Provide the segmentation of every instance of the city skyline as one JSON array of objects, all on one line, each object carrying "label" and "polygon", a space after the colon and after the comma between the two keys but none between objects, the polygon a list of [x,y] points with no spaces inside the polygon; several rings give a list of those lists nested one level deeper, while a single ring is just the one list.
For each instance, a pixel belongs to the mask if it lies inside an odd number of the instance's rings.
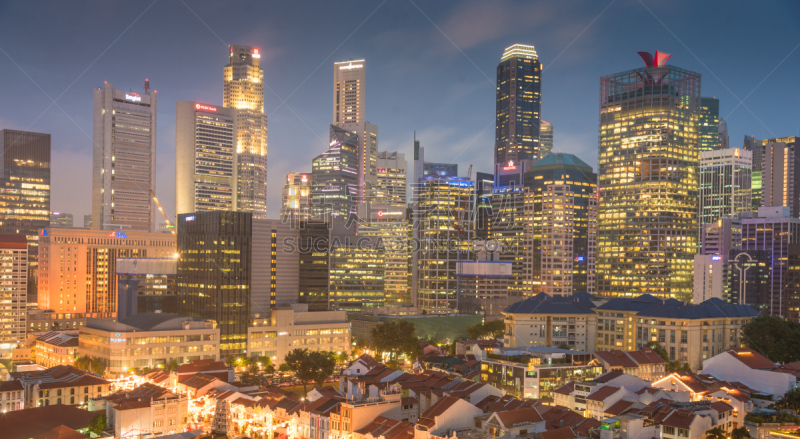
[{"label": "city skyline", "polygon": [[[170,217],[174,217],[175,101],[220,102],[219,61],[231,43],[261,48],[265,82],[265,111],[270,117],[268,218],[278,217],[283,179],[288,171],[307,168],[311,158],[324,152],[330,115],[330,67],[336,61],[365,58],[370,64],[368,103],[371,123],[381,126],[381,150],[411,154],[413,130],[426,148],[427,156],[433,162],[455,161],[465,169],[474,162],[478,171],[488,171],[492,156],[495,85],[493,71],[506,47],[516,43],[534,46],[544,67],[542,78],[542,117],[555,125],[554,151],[578,154],[597,170],[597,77],[639,66],[635,51],[658,49],[673,54],[673,64],[703,74],[703,95],[720,98],[720,116],[727,120],[734,148],[747,133],[763,139],[797,134],[797,112],[783,104],[797,84],[787,78],[800,61],[795,46],[800,30],[779,24],[798,7],[786,5],[785,10],[757,11],[754,16],[703,6],[695,16],[675,18],[675,11],[640,3],[630,12],[622,4],[590,5],[577,14],[559,6],[504,4],[488,15],[480,3],[468,3],[459,8],[390,4],[365,6],[362,15],[350,17],[337,28],[320,28],[334,32],[323,47],[315,47],[309,34],[288,43],[284,37],[299,34],[280,22],[263,32],[259,5],[237,25],[216,13],[218,6],[192,3],[191,9],[166,4],[105,6],[99,11],[125,18],[107,29],[75,32],[83,21],[68,10],[59,24],[46,19],[31,29],[42,32],[31,36],[24,52],[4,44],[0,75],[11,88],[8,98],[20,104],[0,110],[0,127],[53,134],[53,162],[53,180],[52,209],[80,215],[90,212],[92,107],[89,90],[104,81],[138,92],[144,78],[150,78],[153,89],[162,91],[158,120],[156,192]],[[777,24],[751,42],[722,28],[745,20],[750,24],[768,20]],[[21,6],[11,3],[3,17],[17,17],[0,34],[28,36],[21,26],[31,25]],[[58,47],[77,47],[49,55],[50,73],[43,73],[45,66],[29,54],[48,53],[53,31],[65,34],[68,40]],[[317,26],[329,11],[323,5],[312,12],[304,26]],[[702,20],[719,34],[700,42],[696,26]],[[723,46],[749,53],[750,63],[739,63],[730,50],[719,50]],[[276,7],[292,22],[300,12],[282,4]],[[603,29],[623,20],[631,27],[608,32]],[[535,21],[523,23],[515,16],[540,12]],[[182,18],[174,29],[163,26],[164,20]],[[464,32],[469,22],[480,26],[482,32]],[[777,39],[759,52],[747,51],[770,40]],[[154,47],[155,39],[171,35],[171,40]],[[452,74],[442,84],[441,68]],[[57,105],[47,106],[67,88]],[[138,60],[134,65],[125,62],[130,56]],[[187,76],[176,65],[194,72]],[[84,49],[84,37],[94,42]],[[103,50],[119,36],[110,51]],[[433,57],[441,61],[431,69]],[[558,30],[548,20],[562,24]],[[103,55],[93,62],[94,52]],[[399,36],[407,45],[395,43]],[[264,13],[263,20],[275,19]]]}]

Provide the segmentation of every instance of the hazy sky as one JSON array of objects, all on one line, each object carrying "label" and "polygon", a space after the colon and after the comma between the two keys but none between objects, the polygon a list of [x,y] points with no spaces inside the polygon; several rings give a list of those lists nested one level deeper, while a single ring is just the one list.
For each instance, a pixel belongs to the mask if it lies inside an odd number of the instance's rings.
[{"label": "hazy sky", "polygon": [[117,88],[140,91],[146,76],[158,93],[157,192],[168,214],[174,212],[175,101],[192,100],[222,104],[222,70],[227,61],[227,43],[260,47],[265,78],[265,110],[269,116],[269,217],[278,216],[283,178],[289,171],[310,171],[312,158],[326,149],[332,102],[332,62],[353,58],[366,58],[366,119],[380,127],[379,149],[402,151],[411,162],[413,131],[425,147],[428,161],[457,162],[464,173],[471,162],[477,171],[491,172],[494,138],[495,70],[504,48],[515,43],[534,44],[544,68],[542,83],[542,117],[554,125],[554,150],[576,154],[594,167],[597,162],[599,76],[643,66],[636,52],[657,50],[673,54],[670,64],[702,73],[702,94],[720,98],[721,115],[727,120],[732,146],[740,146],[745,133],[765,138],[800,134],[800,2],[606,0],[576,1],[424,1],[420,0],[228,2],[166,0],[38,2],[3,0],[0,7],[0,126],[52,134],[52,210],[74,213],[78,225],[91,209],[92,89],[107,80]]}]

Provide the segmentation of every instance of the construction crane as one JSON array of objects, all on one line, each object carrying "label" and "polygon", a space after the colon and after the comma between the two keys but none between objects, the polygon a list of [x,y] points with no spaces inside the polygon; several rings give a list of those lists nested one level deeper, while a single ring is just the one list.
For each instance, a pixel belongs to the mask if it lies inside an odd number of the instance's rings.
[{"label": "construction crane", "polygon": [[173,235],[177,235],[169,219],[166,215],[164,211],[153,190],[151,189],[150,188],[149,192],[153,200],[157,206],[162,216],[165,220],[170,231]]}]

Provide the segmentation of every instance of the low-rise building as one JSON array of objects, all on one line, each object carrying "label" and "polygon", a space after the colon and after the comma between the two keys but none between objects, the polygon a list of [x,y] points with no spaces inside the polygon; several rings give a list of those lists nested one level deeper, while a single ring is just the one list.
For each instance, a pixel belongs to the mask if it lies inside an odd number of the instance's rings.
[{"label": "low-rise building", "polygon": [[37,407],[57,404],[72,405],[80,405],[88,403],[89,399],[101,397],[109,393],[110,382],[101,377],[68,365],[62,365],[41,371],[20,374],[17,379],[24,388],[24,407]]},{"label": "low-rise building", "polygon": [[603,351],[598,351],[594,352],[594,356],[598,359],[606,371],[616,370],[631,375],[637,376],[648,381],[655,381],[662,378],[666,375],[666,361],[653,351],[652,347],[646,346],[637,351],[623,351],[619,350]]},{"label": "low-rise building", "polygon": [[185,431],[188,420],[188,396],[171,392],[161,387],[152,384],[146,383],[130,391],[116,393],[103,397],[107,401],[106,412],[108,426],[113,428],[115,437],[153,437],[168,434],[172,434]]},{"label": "low-rise building", "polygon": [[276,368],[283,363],[285,355],[290,351],[297,348],[305,348],[311,351],[344,352],[350,352],[351,345],[350,324],[347,319],[345,311],[320,311],[308,312],[307,304],[295,304],[290,306],[280,306],[272,310],[271,314],[269,319],[256,320],[254,326],[248,328],[248,336],[247,351],[250,356],[266,356],[271,358]]},{"label": "low-rise building", "polygon": [[595,351],[596,327],[597,314],[591,309],[595,306],[592,301],[580,296],[560,296],[550,297],[544,293],[540,294],[509,306],[503,311],[506,327],[505,338],[507,346],[522,348],[529,346],[560,347],[591,352]]},{"label": "low-rise building", "polygon": [[72,365],[78,353],[78,331],[61,331],[59,332],[49,332],[37,337],[32,350],[33,362],[45,368],[49,368],[61,365]]},{"label": "low-rise building", "polygon": [[90,437],[88,429],[90,421],[96,414],[77,407],[58,405],[33,407],[6,413],[0,415],[0,435],[5,439],[56,438]]},{"label": "low-rise building", "polygon": [[86,319],[86,314],[82,313],[58,313],[53,310],[36,308],[27,308],[27,333],[67,330],[78,330],[81,326],[85,325]]},{"label": "low-rise building", "polygon": [[773,395],[773,398],[781,397],[786,391],[796,388],[797,378],[788,368],[780,368],[774,363],[762,355],[748,348],[732,348],[704,361],[703,366],[703,373],[712,375],[720,380],[740,382],[758,391]]},{"label": "low-rise building", "polygon": [[415,428],[414,439],[429,439],[433,437],[444,437],[448,436],[453,432],[458,432],[471,429],[474,424],[474,417],[483,414],[481,410],[467,401],[452,396],[448,396],[440,400],[420,415],[420,419],[417,423]]},{"label": "low-rise building", "polygon": [[590,353],[557,348],[537,347],[527,348],[497,348],[481,362],[480,383],[488,383],[504,391],[508,394],[522,398],[553,399],[554,391],[571,381],[588,381],[602,375],[602,366],[595,360]]},{"label": "low-rise building", "polygon": [[6,412],[25,409],[24,398],[24,389],[20,381],[13,380],[11,381],[0,381],[0,411]]},{"label": "low-rise building", "polygon": [[99,359],[106,368],[106,375],[119,376],[134,368],[166,366],[173,362],[180,364],[201,359],[219,360],[220,332],[211,321],[171,314],[157,313],[147,313],[130,316],[117,322],[101,319],[88,319],[86,325],[80,329],[80,354]]}]

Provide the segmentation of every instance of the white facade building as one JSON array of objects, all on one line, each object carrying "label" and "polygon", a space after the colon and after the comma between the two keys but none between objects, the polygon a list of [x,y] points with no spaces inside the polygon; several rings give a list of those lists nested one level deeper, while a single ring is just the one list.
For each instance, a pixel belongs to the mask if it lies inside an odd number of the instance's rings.
[{"label": "white facade building", "polygon": [[0,302],[2,306],[0,313],[0,320],[3,329],[0,333],[0,356],[5,359],[10,359],[12,355],[12,349],[25,341],[26,335],[27,300],[28,262],[28,247],[26,235],[13,235],[5,234],[0,236],[0,283]]},{"label": "white facade building", "polygon": [[718,298],[724,300],[724,292],[726,279],[725,270],[725,265],[723,261],[723,257],[718,255],[694,255],[694,282],[692,303],[697,304],[712,298]]},{"label": "white facade building", "polygon": [[155,209],[151,202],[151,191],[155,191],[156,165],[156,131],[157,97],[155,90],[151,94],[146,80],[144,94],[116,89],[107,81],[103,87],[94,87],[94,120],[93,143],[92,228],[98,230],[122,229],[151,232],[155,231]]}]

